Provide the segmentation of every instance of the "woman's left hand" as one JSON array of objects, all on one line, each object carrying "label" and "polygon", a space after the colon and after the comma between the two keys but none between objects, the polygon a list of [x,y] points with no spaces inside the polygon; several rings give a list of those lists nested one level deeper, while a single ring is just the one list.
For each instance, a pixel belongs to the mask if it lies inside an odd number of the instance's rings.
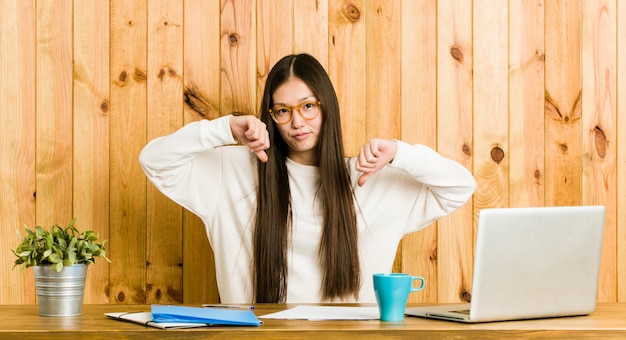
[{"label": "woman's left hand", "polygon": [[362,172],[362,174],[358,180],[358,185],[363,186],[368,179],[379,170],[390,163],[395,157],[397,150],[397,142],[392,140],[378,139],[372,139],[362,147],[357,158],[356,166],[356,170]]}]

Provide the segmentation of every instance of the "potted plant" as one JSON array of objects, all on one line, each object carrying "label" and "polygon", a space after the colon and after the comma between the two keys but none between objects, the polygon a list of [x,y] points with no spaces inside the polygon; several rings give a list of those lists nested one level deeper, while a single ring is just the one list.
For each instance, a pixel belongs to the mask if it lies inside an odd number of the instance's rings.
[{"label": "potted plant", "polygon": [[29,267],[34,267],[35,282],[40,316],[73,316],[82,314],[82,304],[86,274],[88,265],[94,263],[97,257],[101,257],[110,262],[105,253],[105,241],[98,243],[98,238],[94,231],[90,230],[81,232],[74,226],[75,218],[66,227],[55,223],[48,231],[40,226],[35,226],[34,231],[25,226],[26,234],[23,238],[17,230],[17,235],[23,241],[12,251],[17,258],[14,267],[21,266],[21,271]]}]

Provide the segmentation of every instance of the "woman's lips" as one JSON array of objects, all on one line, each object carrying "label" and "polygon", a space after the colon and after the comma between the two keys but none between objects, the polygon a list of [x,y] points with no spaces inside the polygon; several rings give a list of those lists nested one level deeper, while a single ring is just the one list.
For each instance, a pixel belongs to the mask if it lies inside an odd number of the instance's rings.
[{"label": "woman's lips", "polygon": [[297,140],[302,140],[306,138],[309,134],[310,133],[298,133],[294,135],[293,134],[293,138]]}]

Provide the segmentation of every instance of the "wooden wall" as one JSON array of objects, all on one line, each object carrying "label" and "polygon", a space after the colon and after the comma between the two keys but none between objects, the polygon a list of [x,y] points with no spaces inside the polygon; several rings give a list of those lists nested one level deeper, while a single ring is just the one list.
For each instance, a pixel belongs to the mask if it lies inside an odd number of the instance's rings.
[{"label": "wooden wall", "polygon": [[626,189],[626,139],[626,120],[617,119],[626,106],[626,72],[618,67],[626,64],[626,5],[618,0],[404,0],[0,0],[0,304],[35,303],[32,272],[12,269],[14,257],[10,251],[19,241],[14,232],[24,225],[67,223],[76,216],[79,228],[94,228],[107,243],[112,264],[102,261],[89,268],[86,303],[196,303],[218,301],[213,274],[213,259],[200,220],[163,197],[144,177],[136,158],[146,142],[197,119],[211,119],[234,111],[255,114],[268,69],[284,54],[306,52],[318,57],[329,72],[340,97],[347,150],[352,154],[370,137],[397,138],[430,146],[472,170],[479,185],[470,203],[434,225],[406,238],[400,246],[395,269],[427,277],[427,288],[410,299],[420,302],[453,302],[466,300],[471,294],[473,243],[478,212],[485,207],[504,207],[602,204],[608,207],[599,301],[626,301],[626,250],[626,204],[618,194]]}]

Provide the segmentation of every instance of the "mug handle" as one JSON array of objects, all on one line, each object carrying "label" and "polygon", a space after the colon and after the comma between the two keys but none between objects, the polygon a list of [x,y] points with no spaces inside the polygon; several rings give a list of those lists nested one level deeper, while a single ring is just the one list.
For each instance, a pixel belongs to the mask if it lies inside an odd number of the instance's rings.
[{"label": "mug handle", "polygon": [[[425,280],[423,277],[419,276],[411,276],[412,280],[411,288],[411,292],[417,292],[423,290],[425,286]],[[415,287],[414,284],[415,280],[419,280],[421,281],[421,285],[419,287]]]}]

